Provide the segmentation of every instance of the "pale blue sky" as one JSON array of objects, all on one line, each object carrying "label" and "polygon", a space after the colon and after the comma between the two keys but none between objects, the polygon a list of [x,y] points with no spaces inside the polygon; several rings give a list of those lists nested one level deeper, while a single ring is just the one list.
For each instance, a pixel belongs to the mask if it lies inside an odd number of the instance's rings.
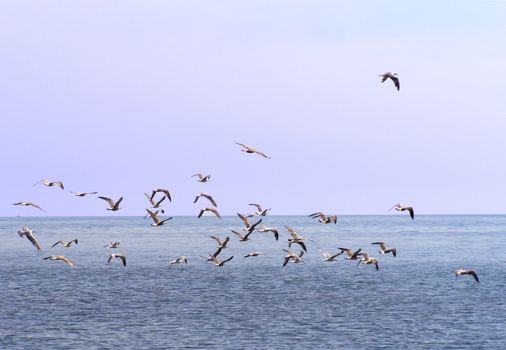
[{"label": "pale blue sky", "polygon": [[[143,215],[146,202],[142,193],[156,187],[168,187],[175,201],[166,208],[168,215],[197,214],[202,205],[192,205],[194,195],[201,190],[213,194],[223,214],[247,211],[249,202],[259,202],[273,208],[271,214],[307,214],[318,210],[340,214],[383,214],[396,202],[413,205],[418,213],[506,213],[506,2],[492,1],[314,1],[0,1],[0,138],[2,170],[0,216],[43,214],[34,209],[12,206],[13,201],[36,201],[52,215]],[[76,198],[66,192],[31,184],[43,178],[65,181],[68,190],[93,191],[112,197],[125,196],[122,212],[106,213],[104,201],[93,198]],[[401,80],[401,92],[396,92],[391,83],[379,84],[378,73],[397,70]],[[268,160],[240,152],[234,141],[251,144],[273,157]],[[190,177],[196,172],[212,173],[211,182],[202,185]]]}]

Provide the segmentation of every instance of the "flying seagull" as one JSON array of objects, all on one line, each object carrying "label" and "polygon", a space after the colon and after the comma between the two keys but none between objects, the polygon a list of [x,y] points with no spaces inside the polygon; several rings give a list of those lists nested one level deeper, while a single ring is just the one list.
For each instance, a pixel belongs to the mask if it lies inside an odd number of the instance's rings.
[{"label": "flying seagull", "polygon": [[164,195],[159,201],[155,201],[149,194],[145,193],[144,194],[150,203],[151,204],[151,208],[159,208],[161,203],[168,197]]},{"label": "flying seagull", "polygon": [[318,212],[310,215],[308,216],[314,219],[319,217],[318,221],[325,224],[328,224],[332,222],[335,224],[337,223],[337,217],[336,215],[328,216],[326,215],[322,212]]},{"label": "flying seagull", "polygon": [[228,236],[222,241],[221,239],[215,236],[211,236],[209,237],[217,241],[217,247],[220,249],[226,249],[227,247],[227,245],[230,239]]},{"label": "flying seagull", "polygon": [[188,258],[185,256],[181,256],[171,261],[170,264],[169,269],[175,264],[180,264],[182,263],[187,264],[188,262]]},{"label": "flying seagull", "polygon": [[248,232],[249,233],[253,232],[255,229],[257,225],[261,223],[263,219],[261,219],[255,223],[254,224],[250,224],[247,216],[237,213],[238,217],[242,220],[245,225],[245,227],[243,230]]},{"label": "flying seagull", "polygon": [[210,207],[202,209],[201,209],[199,213],[198,218],[200,218],[204,213],[205,212],[210,212],[212,213],[221,220],[223,220],[222,219],[219,213],[216,208],[208,208]]},{"label": "flying seagull", "polygon": [[320,252],[324,258],[324,260],[322,261],[329,262],[335,261],[338,256],[344,253],[344,251],[341,251],[333,255],[327,252],[323,251],[320,250]]},{"label": "flying seagull", "polygon": [[76,267],[74,262],[68,258],[62,255],[57,255],[59,256],[53,255],[43,258],[45,260],[49,260],[62,261],[68,265],[74,268]]},{"label": "flying seagull", "polygon": [[379,271],[379,263],[378,259],[369,257],[367,253],[363,252],[365,253],[361,253],[362,256],[357,265],[357,268],[361,263],[367,265],[374,264],[377,271],[378,269]]},{"label": "flying seagull", "polygon": [[200,182],[204,183],[208,181],[210,181],[209,180],[211,176],[210,174],[207,175],[203,175],[202,173],[198,173],[191,176],[193,177],[197,176],[198,177],[197,181]]},{"label": "flying seagull", "polygon": [[119,247],[120,243],[119,241],[112,241],[110,242],[104,246],[104,248],[107,247],[110,249],[114,249]]},{"label": "flying seagull", "polygon": [[80,197],[84,197],[88,195],[95,194],[99,193],[97,192],[79,192],[69,191],[69,192],[74,194],[75,196]]},{"label": "flying seagull", "polygon": [[304,251],[302,249],[301,251],[298,255],[293,252],[289,250],[284,249],[282,250],[288,254],[284,256],[284,258],[283,267],[287,265],[290,260],[292,260],[293,263],[303,263],[302,256],[304,255]]},{"label": "flying seagull", "polygon": [[398,91],[399,89],[400,91],[400,84],[398,76],[398,73],[394,72],[387,72],[378,76],[382,77],[381,82],[382,83],[384,83],[387,79],[391,79]]},{"label": "flying seagull", "polygon": [[40,183],[44,183],[42,184],[49,187],[57,186],[64,190],[64,185],[62,181],[51,181],[44,179],[39,181],[32,185],[34,186]]},{"label": "flying seagull", "polygon": [[414,211],[412,207],[405,207],[403,206],[399,203],[398,203],[388,210],[390,211],[393,209],[395,209],[397,211],[408,211],[410,215],[411,218],[414,219]]},{"label": "flying seagull", "polygon": [[216,257],[214,256],[212,256],[212,260],[215,265],[219,267],[223,267],[225,263],[233,259],[235,257],[233,256],[232,256],[227,259],[222,261]]},{"label": "flying seagull", "polygon": [[243,152],[253,154],[251,153],[257,154],[263,157],[270,159],[270,157],[265,154],[264,153],[259,151],[254,148],[244,144],[237,142],[235,142],[236,144],[241,146],[241,151]]},{"label": "flying seagull", "polygon": [[159,212],[153,212],[148,209],[146,209],[147,213],[150,215],[154,222],[151,226],[161,226],[165,224],[168,221],[172,219],[172,217],[170,217],[166,219],[163,220],[159,218],[157,214]]},{"label": "flying seagull", "polygon": [[157,188],[159,189],[152,190],[152,193],[150,199],[154,199],[152,198],[156,195],[155,194],[159,192],[164,193],[169,200],[170,202],[171,200],[171,196],[169,190],[162,188]]},{"label": "flying seagull", "polygon": [[111,253],[108,259],[108,265],[113,258],[117,258],[121,259],[124,266],[126,266],[126,258],[123,254],[113,253],[112,255]]},{"label": "flying seagull", "polygon": [[347,257],[344,258],[347,260],[358,260],[361,250],[361,248],[360,247],[357,251],[353,251],[349,248],[337,248],[340,250],[347,253]]},{"label": "flying seagull", "polygon": [[209,200],[214,207],[217,207],[217,205],[215,201],[211,195],[207,193],[203,192],[199,193],[198,193],[195,198],[193,203],[195,203],[200,199],[198,198],[203,197]]},{"label": "flying seagull", "polygon": [[41,250],[40,246],[37,240],[34,235],[32,230],[25,226],[18,231],[18,235],[21,237],[23,237],[25,236],[39,251]]},{"label": "flying seagull", "polygon": [[475,271],[470,269],[458,269],[454,271],[454,273],[456,278],[461,275],[471,275],[477,283],[479,283],[479,279]]},{"label": "flying seagull", "polygon": [[110,207],[111,208],[107,208],[107,210],[112,211],[117,211],[122,208],[118,205],[122,202],[123,198],[124,197],[120,197],[115,203],[111,198],[100,196],[99,197],[97,197],[101,199],[107,201]]},{"label": "flying seagull", "polygon": [[249,239],[249,237],[253,231],[254,230],[250,231],[244,235],[243,235],[239,232],[232,230],[230,231],[234,233],[234,234],[238,236],[238,237],[241,242],[250,240]]},{"label": "flying seagull", "polygon": [[279,238],[279,230],[276,228],[269,227],[263,226],[259,228],[258,227],[257,232],[272,232],[274,234],[275,240],[278,240]]},{"label": "flying seagull", "polygon": [[258,211],[254,214],[261,216],[266,216],[269,210],[270,212],[271,208],[269,208],[263,209],[261,205],[260,204],[252,203],[248,204],[248,205],[256,207]]},{"label": "flying seagull", "polygon": [[244,254],[244,258],[251,257],[265,256],[266,254],[262,252],[258,251],[254,252],[252,252],[245,255]]},{"label": "flying seagull", "polygon": [[68,241],[60,240],[52,245],[51,248],[55,247],[57,245],[62,245],[62,246],[67,248],[71,246],[72,243],[75,243],[76,246],[78,243],[78,239],[74,239],[70,241]]},{"label": "flying seagull", "polygon": [[396,257],[396,248],[391,248],[387,246],[386,246],[384,242],[374,242],[370,244],[377,245],[379,245],[381,249],[379,252],[381,254],[385,254],[392,253],[393,256]]},{"label": "flying seagull", "polygon": [[31,206],[35,208],[39,209],[45,212],[47,211],[45,210],[35,203],[31,202],[27,202],[23,201],[22,202],[18,202],[13,204],[14,205],[27,206]]}]

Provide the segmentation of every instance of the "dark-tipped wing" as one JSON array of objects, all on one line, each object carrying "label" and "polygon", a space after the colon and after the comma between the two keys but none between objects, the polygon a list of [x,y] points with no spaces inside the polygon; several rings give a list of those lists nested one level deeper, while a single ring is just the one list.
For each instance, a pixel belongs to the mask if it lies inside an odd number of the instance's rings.
[{"label": "dark-tipped wing", "polygon": [[110,206],[110,207],[114,207],[115,203],[114,202],[111,198],[107,197],[99,196],[97,197],[103,200],[107,201]]},{"label": "dark-tipped wing", "polygon": [[407,210],[409,213],[411,218],[414,219],[414,211],[412,207],[405,207],[401,209],[403,210],[401,211]]}]

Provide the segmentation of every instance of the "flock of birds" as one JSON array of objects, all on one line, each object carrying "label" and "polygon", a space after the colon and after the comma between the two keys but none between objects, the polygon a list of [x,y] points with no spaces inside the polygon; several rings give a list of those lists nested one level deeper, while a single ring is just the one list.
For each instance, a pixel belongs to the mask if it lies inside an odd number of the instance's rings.
[{"label": "flock of birds", "polygon": [[[256,208],[255,214],[246,214],[236,213],[244,225],[243,231],[231,230],[241,242],[248,241],[253,233],[273,233],[275,241],[279,240],[280,233],[278,228],[273,227],[261,226],[262,218],[252,223],[248,220],[253,217],[265,217],[271,209],[256,203],[249,203]],[[160,214],[166,213],[161,206],[164,201],[172,202],[172,198],[169,190],[165,188],[157,188],[148,193],[144,193],[150,205],[145,217],[149,216],[153,221],[152,226],[161,226],[170,221],[172,217],[161,219]],[[284,253],[283,267],[290,263],[304,263],[303,257],[307,250],[307,239],[299,234],[295,229],[284,225],[290,236],[287,249],[282,249]],[[338,247],[335,254],[320,250],[324,262],[336,261],[339,256],[345,254],[345,260],[356,261],[358,265],[374,265],[375,269],[379,271],[379,259],[372,257],[360,248],[356,250],[344,247]],[[219,255],[227,248],[230,241],[230,236],[224,239],[214,236],[209,237],[216,241],[217,246],[214,252],[203,259],[221,268],[235,257],[231,256],[222,260]],[[209,193],[201,192],[196,195],[193,204],[205,199],[212,205],[199,210],[198,219],[207,212],[222,220],[217,203]],[[327,215],[321,211],[309,215],[311,219],[316,219],[323,224],[337,223],[337,215]],[[18,231],[19,237],[25,237],[40,251],[41,247],[32,230],[25,226]],[[116,200],[103,196],[98,196],[98,198],[108,203],[107,211],[119,211],[123,196]],[[397,254],[397,248],[387,246],[385,242],[379,241],[370,244],[379,246],[379,254],[390,254],[395,258]],[[396,89],[400,90],[398,74],[394,72],[388,72],[380,75],[382,83],[389,79],[393,82]],[[253,154],[270,159],[266,154],[246,144],[234,142],[241,147],[242,152]],[[43,258],[45,260],[61,261],[71,267],[76,267],[75,262],[63,255],[51,255]],[[400,212],[407,211],[412,219],[414,219],[414,208],[397,203],[388,211],[395,210]],[[45,179],[37,182],[33,186],[41,183],[45,186],[50,187],[58,186],[63,191],[65,187],[63,181],[50,181]],[[458,269],[454,271],[455,277],[463,275],[471,275],[477,283],[479,279],[474,270],[466,269]],[[107,264],[118,258],[125,267],[127,262],[126,255],[119,253],[111,253],[108,258]],[[50,247],[52,248],[58,245],[67,248],[78,244],[78,238],[70,241],[59,240]],[[169,262],[169,269],[176,264],[188,264],[188,257],[180,256]],[[35,202],[21,201],[13,204],[19,206],[29,206],[47,212]],[[198,173],[193,175],[199,183],[207,183],[212,176]],[[265,256],[265,252],[256,251],[245,254],[243,258]],[[107,244],[103,248],[116,249],[120,247],[120,242],[114,241]],[[70,192],[78,197],[98,194],[96,192]],[[300,250],[296,252],[291,250],[293,244],[298,246]]]}]

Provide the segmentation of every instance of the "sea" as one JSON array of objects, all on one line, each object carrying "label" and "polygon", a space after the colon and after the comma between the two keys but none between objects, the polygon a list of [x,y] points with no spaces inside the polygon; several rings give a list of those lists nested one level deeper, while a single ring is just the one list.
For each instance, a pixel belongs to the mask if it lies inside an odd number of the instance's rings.
[{"label": "sea", "polygon": [[[242,230],[244,223],[237,217],[174,217],[166,226],[150,227],[151,220],[140,217],[90,217],[0,218],[0,349],[506,349],[506,215],[416,216],[413,221],[405,212],[379,216],[339,216],[337,224],[323,224],[306,216],[263,216],[265,225],[280,228],[280,237],[277,242],[272,233],[253,233],[248,241],[242,242],[229,230]],[[379,271],[372,265],[359,265],[340,256],[334,262],[324,262],[319,250],[334,253],[339,247],[360,248],[379,260]],[[285,225],[293,228],[306,239],[307,250],[302,263],[282,265],[289,238]],[[212,235],[222,238],[230,237],[229,247],[221,252],[220,258],[235,257],[220,268],[207,261],[204,256],[217,250]],[[43,250],[37,251],[26,238],[18,236],[17,231],[25,225],[32,229]],[[475,282],[471,276],[454,277],[453,271],[458,268],[475,269],[481,283]],[[43,260],[48,255],[64,255],[75,261],[76,269],[59,261]],[[397,256],[378,254],[377,240],[397,249]],[[78,246],[50,248],[56,241],[76,239]],[[110,253],[123,253],[128,260],[125,268],[117,258],[107,263]],[[188,264],[169,265],[170,261],[182,255],[188,256]],[[246,253],[262,250],[265,256],[243,258]],[[109,241],[120,241],[119,249],[104,247]],[[300,247],[292,245],[291,249],[298,254]]]}]

